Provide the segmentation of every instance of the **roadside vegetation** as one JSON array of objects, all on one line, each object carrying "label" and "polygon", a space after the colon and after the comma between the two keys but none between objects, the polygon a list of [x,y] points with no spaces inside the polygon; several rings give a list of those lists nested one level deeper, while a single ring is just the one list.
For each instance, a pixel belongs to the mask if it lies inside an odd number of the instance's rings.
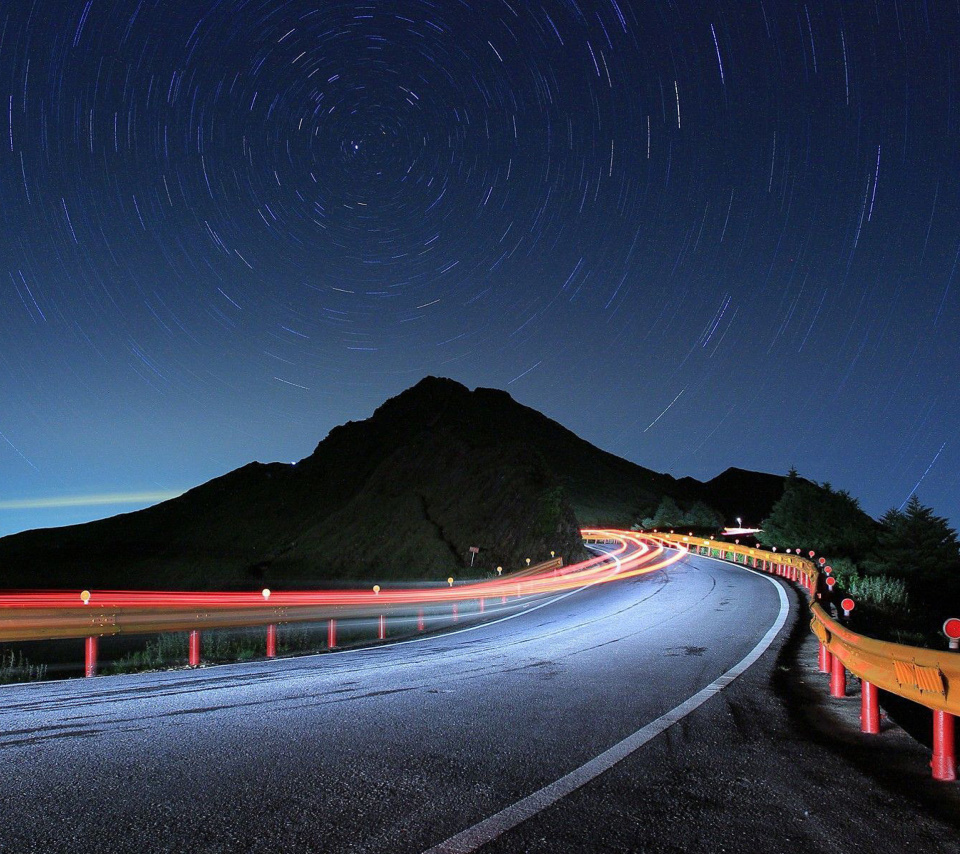
[{"label": "roadside vegetation", "polygon": [[868,516],[848,492],[800,478],[793,468],[786,478],[783,496],[761,525],[763,544],[781,549],[794,548],[812,549],[827,559],[838,582],[834,601],[848,594],[857,604],[849,623],[855,630],[883,639],[923,646],[942,647],[945,642],[939,630],[945,618],[960,615],[960,544],[955,530],[914,494],[902,508],[891,508],[877,521]]},{"label": "roadside vegetation", "polygon": [[33,682],[42,681],[46,676],[47,669],[45,665],[33,665],[23,656],[22,652],[16,652],[10,649],[0,650],[0,684],[8,684],[22,682]]},{"label": "roadside vegetation", "polygon": [[[105,666],[104,673],[114,674],[163,670],[186,666],[188,658],[188,632],[170,632],[148,639],[143,649],[130,652]],[[202,661],[206,664],[241,662],[266,657],[265,626],[254,629],[227,629],[203,631],[202,636]],[[317,625],[277,626],[277,656],[327,651],[327,624]],[[342,624],[338,629],[338,643],[342,648],[360,639],[362,632],[348,624]]]}]

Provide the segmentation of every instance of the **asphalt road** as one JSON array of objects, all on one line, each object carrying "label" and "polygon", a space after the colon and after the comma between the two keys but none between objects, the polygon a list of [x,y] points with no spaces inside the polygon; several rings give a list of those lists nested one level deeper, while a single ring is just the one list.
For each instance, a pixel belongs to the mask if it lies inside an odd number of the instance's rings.
[{"label": "asphalt road", "polygon": [[[0,852],[293,851],[424,852],[570,774],[714,682],[747,655],[777,620],[783,601],[777,582],[710,559],[689,558],[664,572],[587,588],[510,620],[415,642],[294,659],[156,674],[0,688]],[[664,825],[663,803],[636,793],[637,783],[670,767],[689,777],[683,745],[694,741],[688,756],[702,755],[717,735],[695,721],[730,709],[726,695],[769,664],[782,640],[742,678],[604,774],[516,827],[497,835],[484,850],[684,850],[664,845],[652,828]],[[672,801],[709,838],[723,840],[716,807],[703,811]],[[628,768],[633,786],[607,790]],[[756,844],[754,850],[790,850]],[[806,850],[841,850],[808,844]]]}]

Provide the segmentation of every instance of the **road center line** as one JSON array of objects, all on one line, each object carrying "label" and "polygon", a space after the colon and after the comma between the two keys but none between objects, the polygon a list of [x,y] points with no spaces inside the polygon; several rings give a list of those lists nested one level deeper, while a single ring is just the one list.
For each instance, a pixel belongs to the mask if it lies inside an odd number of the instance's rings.
[{"label": "road center line", "polygon": [[675,708],[652,721],[601,754],[566,775],[499,812],[430,848],[423,854],[470,854],[593,780],[695,710],[730,684],[756,662],[769,647],[786,622],[789,611],[789,602],[781,585],[772,578],[748,569],[773,584],[778,592],[780,607],[776,620],[753,649],[740,661],[715,680]]}]

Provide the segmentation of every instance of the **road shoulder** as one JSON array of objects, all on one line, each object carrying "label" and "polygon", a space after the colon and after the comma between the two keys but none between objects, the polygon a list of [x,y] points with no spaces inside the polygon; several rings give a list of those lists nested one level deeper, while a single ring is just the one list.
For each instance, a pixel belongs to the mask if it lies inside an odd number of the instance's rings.
[{"label": "road shoulder", "polygon": [[960,792],[954,784],[935,784],[929,777],[929,752],[892,724],[879,736],[860,735],[857,725],[858,698],[830,699],[825,678],[816,672],[816,643],[809,631],[806,606],[797,589],[790,586],[791,616],[780,636],[757,663],[719,695],[601,777],[483,849],[490,852],[631,851],[870,852],[874,854],[900,854],[904,849],[960,853]]}]

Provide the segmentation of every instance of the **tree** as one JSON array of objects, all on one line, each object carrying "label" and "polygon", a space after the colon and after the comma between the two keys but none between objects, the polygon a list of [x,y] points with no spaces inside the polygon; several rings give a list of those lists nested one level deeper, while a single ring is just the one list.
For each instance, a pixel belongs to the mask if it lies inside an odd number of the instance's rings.
[{"label": "tree", "polygon": [[784,494],[771,510],[770,516],[761,523],[763,542],[783,548],[808,548],[840,555],[857,556],[872,548],[876,540],[876,524],[860,507],[859,502],[844,490],[835,491],[829,484],[819,485],[799,477],[792,468],[785,481]]},{"label": "tree", "polygon": [[960,544],[957,539],[957,532],[950,527],[946,518],[935,515],[932,508],[922,504],[917,496],[913,494],[903,510],[892,508],[881,517],[877,551],[870,567],[895,575],[917,577],[930,581],[954,579],[960,569]]},{"label": "tree", "polygon": [[657,529],[666,528],[675,528],[684,524],[684,515],[673,498],[669,496],[664,496],[660,503],[652,520],[652,527]]},{"label": "tree", "polygon": [[721,514],[702,501],[696,500],[684,516],[683,525],[691,528],[710,529],[718,529],[722,528],[724,524],[724,520]]}]

